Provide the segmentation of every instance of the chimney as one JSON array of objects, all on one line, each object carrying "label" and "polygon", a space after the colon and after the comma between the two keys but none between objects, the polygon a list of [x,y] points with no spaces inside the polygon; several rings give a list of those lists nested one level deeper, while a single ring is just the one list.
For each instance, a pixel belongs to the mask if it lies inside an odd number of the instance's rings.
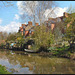
[{"label": "chimney", "polygon": [[68,14],[65,12],[63,13],[64,17],[68,17]]},{"label": "chimney", "polygon": [[32,22],[30,21],[29,20],[28,25],[32,25]]},{"label": "chimney", "polygon": [[22,24],[22,27],[26,25],[24,24]]},{"label": "chimney", "polygon": [[35,26],[38,26],[40,24],[36,23],[35,22]]}]

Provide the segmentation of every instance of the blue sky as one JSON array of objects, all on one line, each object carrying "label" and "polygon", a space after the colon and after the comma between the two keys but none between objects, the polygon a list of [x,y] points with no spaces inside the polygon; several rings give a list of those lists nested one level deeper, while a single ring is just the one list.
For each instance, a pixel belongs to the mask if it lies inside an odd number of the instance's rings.
[{"label": "blue sky", "polygon": [[[13,32],[19,29],[19,27],[21,24],[22,21],[21,21],[21,19],[20,19],[20,13],[19,13],[19,10],[18,7],[20,7],[17,4],[19,2],[19,4],[21,4],[19,1],[14,1],[12,2],[14,4],[14,6],[10,6],[10,7],[4,7],[2,1],[0,1],[0,5],[1,7],[0,7],[0,31],[4,30],[3,31],[7,31],[7,32],[10,32],[11,31],[12,32],[12,30],[13,30]],[[75,1],[54,1],[57,2],[58,4],[57,4],[59,8],[61,8],[60,12],[62,10],[63,11],[66,10],[67,7],[69,7],[70,5],[75,6]],[[27,23],[28,19],[26,20]],[[23,23],[25,23],[24,21]],[[4,28],[6,28],[5,30]],[[18,24],[20,24],[18,25]],[[21,11],[22,12],[22,11]],[[61,15],[61,14],[60,15]],[[15,29],[14,29],[15,28]],[[14,29],[14,30],[13,29]]]},{"label": "blue sky", "polygon": [[[15,7],[11,6],[9,7],[5,7],[3,6],[2,2],[1,4],[3,7],[4,8],[0,8],[0,17],[3,21],[2,25],[10,24],[8,23],[14,20],[13,19],[16,13],[17,15],[18,13],[17,4],[16,3],[18,2],[15,1],[13,2]],[[0,2],[1,2],[1,1],[0,0]]]},{"label": "blue sky", "polygon": [[75,6],[75,1],[55,1],[60,5],[58,6],[64,8],[65,7],[69,7],[70,5]]}]

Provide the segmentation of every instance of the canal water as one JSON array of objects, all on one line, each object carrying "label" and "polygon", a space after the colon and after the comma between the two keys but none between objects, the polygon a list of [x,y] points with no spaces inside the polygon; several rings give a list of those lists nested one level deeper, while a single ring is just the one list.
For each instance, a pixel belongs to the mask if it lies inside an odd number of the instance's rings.
[{"label": "canal water", "polygon": [[5,66],[8,71],[13,73],[14,74],[75,74],[75,60],[68,59],[64,58],[56,58],[42,57],[36,54],[28,54],[22,51],[18,51],[6,50],[0,50],[0,64],[4,66]]}]

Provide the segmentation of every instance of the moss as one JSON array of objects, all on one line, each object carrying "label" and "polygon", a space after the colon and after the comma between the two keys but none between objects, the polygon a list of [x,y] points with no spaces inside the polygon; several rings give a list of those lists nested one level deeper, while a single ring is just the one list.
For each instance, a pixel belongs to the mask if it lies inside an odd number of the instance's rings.
[{"label": "moss", "polygon": [[12,74],[6,70],[5,66],[0,65],[0,74]]}]

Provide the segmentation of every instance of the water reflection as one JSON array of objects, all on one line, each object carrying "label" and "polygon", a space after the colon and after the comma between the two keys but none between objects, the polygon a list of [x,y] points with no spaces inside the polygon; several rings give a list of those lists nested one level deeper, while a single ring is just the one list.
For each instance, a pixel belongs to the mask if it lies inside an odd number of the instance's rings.
[{"label": "water reflection", "polygon": [[6,50],[4,51],[0,51],[0,64],[1,64],[7,67],[7,70],[13,73],[14,74],[75,74],[75,61],[73,60],[66,59],[62,58],[50,58],[46,57],[48,58],[42,57],[41,57],[35,54],[36,55],[32,54],[30,54],[30,55],[25,53],[25,52],[18,51],[20,52],[16,51],[11,51]]}]

